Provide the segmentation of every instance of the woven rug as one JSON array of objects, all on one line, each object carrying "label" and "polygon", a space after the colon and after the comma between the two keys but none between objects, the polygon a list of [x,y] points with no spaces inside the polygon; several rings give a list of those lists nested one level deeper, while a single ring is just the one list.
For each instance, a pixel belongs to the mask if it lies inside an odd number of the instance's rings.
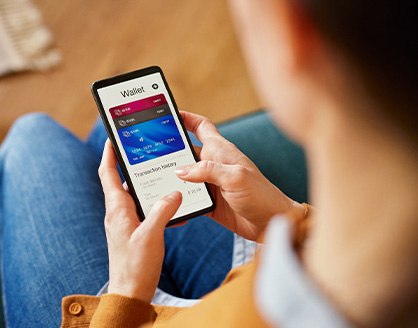
[{"label": "woven rug", "polygon": [[28,70],[46,70],[56,65],[60,60],[60,56],[58,52],[51,48],[52,40],[52,36],[49,30],[44,26],[40,12],[30,0],[0,0],[0,76],[16,72]]}]

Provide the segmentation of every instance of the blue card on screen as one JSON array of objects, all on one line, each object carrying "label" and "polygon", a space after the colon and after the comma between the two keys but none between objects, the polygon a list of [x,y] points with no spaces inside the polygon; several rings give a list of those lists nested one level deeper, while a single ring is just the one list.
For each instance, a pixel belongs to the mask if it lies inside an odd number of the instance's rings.
[{"label": "blue card on screen", "polygon": [[182,150],[186,147],[184,144],[172,115],[170,114],[124,128],[118,129],[118,133],[124,149],[130,164],[133,165],[140,163]]}]

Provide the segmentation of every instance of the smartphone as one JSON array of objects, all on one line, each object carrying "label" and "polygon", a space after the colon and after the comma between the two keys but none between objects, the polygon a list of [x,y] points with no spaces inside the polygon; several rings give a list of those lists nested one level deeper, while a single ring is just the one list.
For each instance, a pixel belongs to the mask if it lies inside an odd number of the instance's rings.
[{"label": "smartphone", "polygon": [[138,215],[141,221],[145,219],[155,202],[164,196],[174,191],[180,191],[183,196],[182,204],[168,225],[172,225],[185,220],[213,211],[215,207],[214,199],[206,183],[189,183],[178,178],[174,172],[177,167],[196,163],[198,159],[195,152],[161,68],[154,66],[94,82],[92,86],[92,92],[108,134],[114,148],[122,171],[137,208]]}]

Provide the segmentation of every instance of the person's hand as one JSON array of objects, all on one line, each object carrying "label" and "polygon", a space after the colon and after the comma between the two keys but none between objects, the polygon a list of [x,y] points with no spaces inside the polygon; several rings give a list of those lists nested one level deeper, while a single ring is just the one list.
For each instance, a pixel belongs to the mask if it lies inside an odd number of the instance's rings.
[{"label": "person's hand", "polygon": [[147,216],[146,220],[141,223],[138,218],[134,201],[127,190],[122,185],[117,169],[117,160],[111,144],[108,139],[105,146],[99,172],[105,197],[106,210],[105,225],[109,256],[109,283],[108,292],[119,294],[138,299],[150,303],[157,287],[161,271],[164,254],[164,230],[166,225],[176,212],[182,201],[182,196],[180,192],[175,192],[163,198],[155,204]]},{"label": "person's hand", "polygon": [[176,170],[177,176],[186,181],[198,183],[207,182],[211,184],[216,203],[216,210],[208,215],[229,229],[250,240],[256,240],[267,224],[272,215],[284,213],[295,208],[304,212],[304,206],[292,200],[266,179],[251,160],[247,157],[234,145],[221,136],[214,124],[206,118],[192,113],[182,111],[181,113],[187,130],[195,134],[203,145],[202,149],[195,147],[201,161],[190,166],[180,167]]}]

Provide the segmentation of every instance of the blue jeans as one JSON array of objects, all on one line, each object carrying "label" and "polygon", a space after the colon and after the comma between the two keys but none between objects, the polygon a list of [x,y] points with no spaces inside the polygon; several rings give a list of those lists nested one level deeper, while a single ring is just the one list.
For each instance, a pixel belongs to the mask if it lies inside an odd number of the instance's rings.
[{"label": "blue jeans", "polygon": [[[32,114],[21,118],[15,123],[0,149],[0,212],[1,246],[1,270],[4,310],[8,327],[54,327],[60,325],[61,313],[60,305],[62,296],[79,293],[95,295],[108,279],[108,257],[103,222],[105,212],[103,194],[97,172],[106,135],[103,127],[99,122],[86,142],[81,141],[47,116],[40,114]],[[184,227],[166,230],[166,254],[159,286],[163,290],[178,297],[189,298],[198,298],[218,287],[231,267],[233,234],[208,218],[203,217],[189,221]]]}]

